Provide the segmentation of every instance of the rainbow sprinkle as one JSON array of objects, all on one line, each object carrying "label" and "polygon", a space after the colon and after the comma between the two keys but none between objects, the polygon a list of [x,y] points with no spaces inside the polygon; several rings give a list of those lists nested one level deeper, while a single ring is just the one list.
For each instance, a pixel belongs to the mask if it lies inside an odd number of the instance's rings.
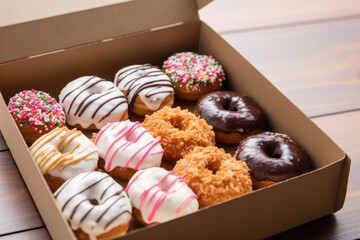
[{"label": "rainbow sprinkle", "polygon": [[163,71],[172,79],[173,83],[182,88],[196,90],[200,87],[206,87],[210,85],[214,85],[215,83],[219,82],[221,87],[223,81],[225,80],[225,75],[224,71],[222,67],[212,56],[206,55],[202,55],[192,52],[182,52],[180,53],[176,53],[171,56],[164,62],[163,67]]},{"label": "rainbow sprinkle", "polygon": [[25,90],[18,93],[10,99],[8,105],[8,109],[11,114],[21,127],[25,124],[30,124],[36,131],[38,126],[43,126],[47,132],[49,128],[56,127],[65,122],[65,115],[61,106],[57,103],[55,99],[51,97],[48,93],[32,89],[33,90]]}]

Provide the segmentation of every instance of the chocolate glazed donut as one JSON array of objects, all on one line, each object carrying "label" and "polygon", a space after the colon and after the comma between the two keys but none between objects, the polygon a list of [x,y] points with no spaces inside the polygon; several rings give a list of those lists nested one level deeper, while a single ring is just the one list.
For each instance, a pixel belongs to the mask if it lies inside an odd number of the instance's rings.
[{"label": "chocolate glazed donut", "polygon": [[311,171],[311,163],[306,153],[294,142],[286,135],[284,134],[269,132],[264,132],[246,138],[240,143],[235,154],[235,158],[238,160],[244,161],[250,169],[250,173],[253,181],[253,188],[256,189],[272,185],[273,184],[299,175]]},{"label": "chocolate glazed donut", "polygon": [[265,115],[262,109],[251,99],[246,95],[228,91],[216,91],[202,96],[197,103],[194,110],[195,114],[200,115],[206,122],[212,126],[216,137],[216,142],[228,144],[238,144],[241,140],[250,135],[261,132],[265,130]]}]

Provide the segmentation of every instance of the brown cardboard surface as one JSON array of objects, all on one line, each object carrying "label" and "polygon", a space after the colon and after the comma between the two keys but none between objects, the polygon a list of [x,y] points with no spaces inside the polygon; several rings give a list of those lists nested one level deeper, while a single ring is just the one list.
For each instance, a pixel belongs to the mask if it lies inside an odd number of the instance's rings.
[{"label": "brown cardboard surface", "polygon": [[249,63],[217,34],[204,23],[196,21],[177,26],[84,46],[35,58],[18,61],[0,66],[0,89],[5,101],[0,101],[0,127],[39,210],[51,234],[54,239],[69,239],[73,235],[58,210],[42,176],[32,161],[26,146],[8,112],[4,103],[15,93],[24,89],[35,88],[48,92],[55,98],[66,83],[82,75],[98,75],[112,81],[115,72],[122,67],[135,63],[150,63],[160,66],[165,59],[174,52],[185,51],[198,51],[202,53],[211,54],[223,64],[228,78],[227,87],[249,95],[265,109],[271,130],[288,134],[305,149],[313,160],[316,170],[275,185],[228,201],[212,207],[202,209],[192,214],[162,224],[133,231],[124,236],[123,239],[159,239],[165,236],[175,239],[219,239],[237,239],[241,238],[254,239],[263,238],[307,222],[338,210],[344,200],[350,162],[343,151],[312,122],[290,102]]},{"label": "brown cardboard surface", "polygon": [[[56,15],[64,12],[68,9],[64,6],[64,11],[53,10],[46,14],[40,14],[35,11],[34,17],[29,11],[27,20],[32,20],[25,22],[19,22],[15,20],[0,24],[0,63],[8,62],[37,55],[81,45],[144,31],[149,31],[150,29],[183,22],[193,21],[198,19],[198,14],[197,10],[209,2],[209,0],[139,0],[135,1],[120,1],[120,3],[108,5],[104,3],[105,6],[64,14]],[[10,1],[3,5],[5,13],[9,7],[8,14],[18,14],[14,10],[19,3],[16,1]],[[39,15],[49,17],[38,19]],[[42,3],[36,0],[34,4],[36,8],[36,3]]]}]

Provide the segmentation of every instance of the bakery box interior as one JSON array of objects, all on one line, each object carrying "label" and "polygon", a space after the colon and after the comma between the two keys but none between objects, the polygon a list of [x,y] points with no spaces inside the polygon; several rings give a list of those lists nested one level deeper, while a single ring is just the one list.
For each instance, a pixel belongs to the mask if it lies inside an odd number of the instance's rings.
[{"label": "bakery box interior", "polygon": [[[225,89],[247,94],[261,106],[266,113],[268,128],[272,131],[288,134],[296,142],[304,148],[310,157],[314,166],[313,171],[260,190],[227,201],[211,207],[204,208],[192,214],[157,225],[131,230],[122,239],[140,239],[145,238],[156,239],[165,235],[173,239],[238,238],[264,238],[339,210],[342,206],[345,196],[350,160],[344,152],[245,59],[216,33],[197,18],[169,26],[115,36],[91,43],[82,44],[62,50],[29,58],[4,62],[0,67],[0,87],[2,98],[0,102],[0,122],[1,130],[41,215],[53,239],[75,239],[73,233],[58,209],[43,177],[29,154],[28,149],[6,107],[9,98],[16,93],[26,89],[35,89],[45,91],[57,99],[62,88],[69,82],[81,76],[96,75],[112,82],[118,70],[129,65],[149,63],[161,67],[164,60],[175,52],[191,51],[211,55],[221,63],[226,73]],[[192,110],[195,105],[177,100],[174,105]],[[227,152],[234,154],[234,147],[225,147]],[[191,6],[197,11],[195,2],[189,0]],[[143,120],[135,117],[130,115],[130,119]],[[157,1],[157,6],[161,6],[161,1]],[[145,4],[148,9],[151,4]]]}]

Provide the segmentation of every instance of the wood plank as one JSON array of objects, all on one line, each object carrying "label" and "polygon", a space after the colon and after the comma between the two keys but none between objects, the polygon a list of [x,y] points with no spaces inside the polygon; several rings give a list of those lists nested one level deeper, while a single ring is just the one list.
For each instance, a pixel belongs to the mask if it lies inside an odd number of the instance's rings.
[{"label": "wood plank", "polygon": [[318,21],[331,20],[359,15],[360,11],[360,2],[357,0],[345,0],[341,1],[335,0],[323,0],[319,1],[305,0],[294,0],[290,1],[284,0],[254,0],[250,1],[240,0],[217,0],[200,10],[200,18],[220,33],[249,30],[260,28],[276,27],[286,25],[292,25],[295,23],[302,23]]},{"label": "wood plank", "polygon": [[358,239],[360,236],[360,154],[360,111],[345,113],[336,115],[321,117],[313,119],[315,123],[327,133],[352,159],[347,194],[343,208],[334,214],[324,217],[320,219],[277,235],[271,238],[272,240],[287,239]]},{"label": "wood plank", "polygon": [[8,149],[7,145],[6,144],[2,134],[1,135],[1,130],[0,133],[0,151],[3,151]]},{"label": "wood plank", "polygon": [[0,190],[0,217],[0,235],[32,228],[44,226],[43,222],[25,185],[21,176],[9,151],[0,152],[0,181],[1,185]]},{"label": "wood plank", "polygon": [[276,86],[309,116],[313,116],[333,113],[360,108],[360,66],[359,62],[360,48],[359,42],[360,36],[360,18],[347,20],[292,27],[224,35],[225,39],[233,46]]},{"label": "wood plank", "polygon": [[41,228],[17,233],[15,233],[0,237],[0,240],[14,240],[18,239],[25,240],[32,240],[37,239],[46,240],[50,240],[51,238],[48,232],[45,227]]}]

